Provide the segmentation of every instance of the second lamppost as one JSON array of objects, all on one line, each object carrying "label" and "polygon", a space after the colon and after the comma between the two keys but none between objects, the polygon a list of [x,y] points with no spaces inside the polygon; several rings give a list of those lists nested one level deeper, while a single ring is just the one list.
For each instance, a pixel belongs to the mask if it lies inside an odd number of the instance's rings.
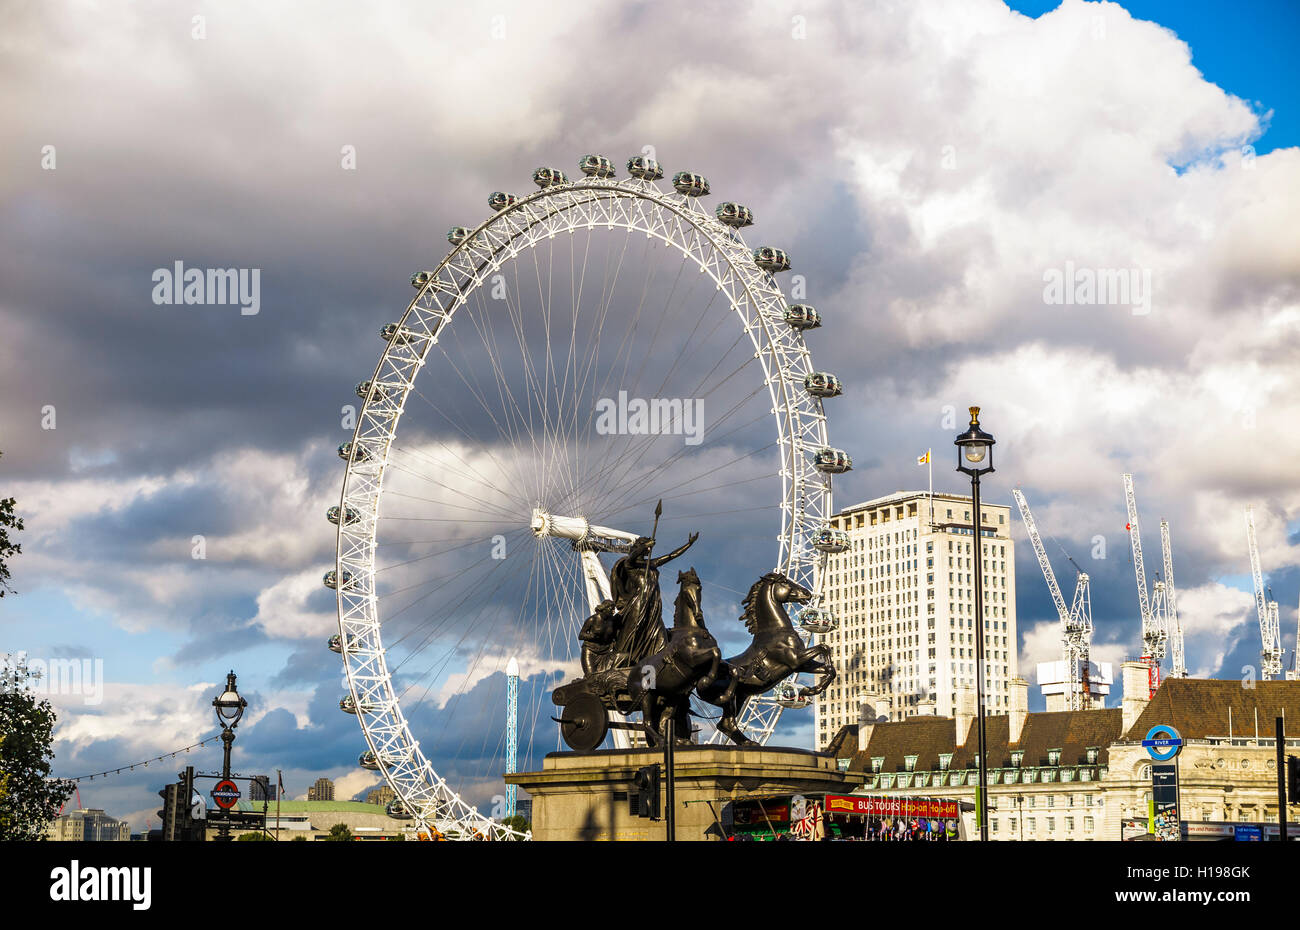
[{"label": "second lamppost", "polygon": [[[232,670],[228,675],[225,691],[212,701],[219,722],[222,727],[222,739],[224,746],[223,781],[230,781],[231,751],[235,736],[234,731],[247,705],[246,701],[237,691],[235,674]],[[218,839],[230,841],[230,824],[228,816],[220,825]]]},{"label": "second lamppost", "polygon": [[971,419],[967,430],[955,439],[958,452],[958,471],[970,475],[972,484],[973,528],[975,559],[975,592],[976,682],[977,710],[978,792],[976,811],[981,841],[988,841],[987,794],[987,767],[985,686],[985,651],[983,589],[984,568],[981,519],[980,476],[994,471],[992,463],[992,449],[995,439],[980,428],[978,419],[980,407],[974,406],[969,408]]}]

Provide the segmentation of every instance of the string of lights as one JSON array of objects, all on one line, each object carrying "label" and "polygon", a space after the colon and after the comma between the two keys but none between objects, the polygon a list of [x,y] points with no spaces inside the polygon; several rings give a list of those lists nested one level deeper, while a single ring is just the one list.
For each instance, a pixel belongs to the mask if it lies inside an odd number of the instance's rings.
[{"label": "string of lights", "polygon": [[146,767],[152,762],[157,762],[177,757],[182,754],[220,740],[220,734],[216,734],[189,746],[142,761],[95,773],[63,780],[74,782],[87,781],[119,774],[128,771],[133,771],[138,767]]}]

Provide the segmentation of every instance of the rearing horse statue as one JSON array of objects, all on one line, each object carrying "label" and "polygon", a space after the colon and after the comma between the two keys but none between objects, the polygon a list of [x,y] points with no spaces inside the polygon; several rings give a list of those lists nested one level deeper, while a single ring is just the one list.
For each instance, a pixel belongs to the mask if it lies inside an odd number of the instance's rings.
[{"label": "rearing horse statue", "polygon": [[808,647],[793,625],[783,606],[788,603],[804,604],[812,600],[813,593],[780,573],[773,572],[765,575],[754,584],[743,601],[744,613],[741,618],[754,638],[750,646],[739,655],[724,660],[716,679],[696,689],[702,700],[721,708],[723,714],[716,727],[738,745],[753,745],[737,724],[737,719],[746,701],[769,690],[779,682],[796,673],[804,672],[821,676],[815,686],[800,688],[800,696],[813,696],[823,693],[836,677],[829,648],[824,643]]}]

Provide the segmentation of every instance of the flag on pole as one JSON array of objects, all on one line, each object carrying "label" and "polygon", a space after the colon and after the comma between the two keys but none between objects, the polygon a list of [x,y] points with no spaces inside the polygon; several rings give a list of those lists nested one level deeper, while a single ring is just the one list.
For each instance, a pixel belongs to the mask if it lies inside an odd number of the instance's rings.
[{"label": "flag on pole", "polygon": [[917,465],[924,465],[930,462],[930,450],[927,450],[927,452],[917,458]]}]

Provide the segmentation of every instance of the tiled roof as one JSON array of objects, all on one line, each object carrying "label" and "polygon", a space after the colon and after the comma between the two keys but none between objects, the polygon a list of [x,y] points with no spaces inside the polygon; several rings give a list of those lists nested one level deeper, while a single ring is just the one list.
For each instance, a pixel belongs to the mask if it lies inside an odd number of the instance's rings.
[{"label": "tiled roof", "polygon": [[1184,739],[1219,737],[1234,736],[1255,736],[1257,712],[1259,736],[1272,737],[1275,731],[1275,718],[1282,715],[1288,720],[1287,736],[1300,735],[1300,681],[1258,681],[1248,687],[1239,680],[1169,678],[1162,682],[1159,689],[1125,737],[1131,740],[1141,740],[1154,725],[1172,725]]},{"label": "tiled roof", "polygon": [[[1047,766],[1049,750],[1061,750],[1060,765],[1067,766],[1086,764],[1086,750],[1091,747],[1099,749],[1097,764],[1108,764],[1108,746],[1122,739],[1139,740],[1156,724],[1172,725],[1186,739],[1229,736],[1229,709],[1233,736],[1254,736],[1257,710],[1260,736],[1272,737],[1277,715],[1289,718],[1288,736],[1300,735],[1300,681],[1255,682],[1250,689],[1237,680],[1197,679],[1166,679],[1130,730],[1124,734],[1121,709],[1028,713],[1018,742],[1009,745],[1009,718],[1004,715],[986,717],[986,736],[990,767],[1010,767],[1012,750],[1023,751],[1022,767]],[[895,722],[877,723],[872,729],[867,747],[859,746],[859,727],[852,725],[840,728],[827,750],[838,758],[851,757],[850,771],[871,771],[871,758],[883,756],[882,773],[906,771],[905,756],[916,755],[915,769],[922,772],[939,769],[939,754],[953,753],[950,769],[974,768],[977,751],[976,722],[972,719],[961,746],[957,744],[956,721],[948,717],[916,716]]]}]

